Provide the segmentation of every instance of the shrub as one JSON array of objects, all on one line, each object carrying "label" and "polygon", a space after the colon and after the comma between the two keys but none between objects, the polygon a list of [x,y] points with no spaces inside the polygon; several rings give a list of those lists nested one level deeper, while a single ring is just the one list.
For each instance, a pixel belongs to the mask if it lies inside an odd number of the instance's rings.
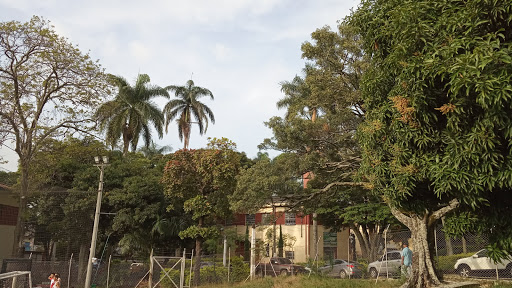
[{"label": "shrub", "polygon": [[463,258],[468,257],[474,254],[475,253],[461,253],[463,254],[458,254],[447,256],[438,256],[437,267],[438,270],[443,271],[450,271],[454,269],[454,266],[457,260]]},{"label": "shrub", "polygon": [[243,257],[235,257],[231,259],[231,266],[230,281],[233,282],[239,282],[243,281],[249,276],[250,272],[250,268],[249,264],[245,263],[244,264]]}]

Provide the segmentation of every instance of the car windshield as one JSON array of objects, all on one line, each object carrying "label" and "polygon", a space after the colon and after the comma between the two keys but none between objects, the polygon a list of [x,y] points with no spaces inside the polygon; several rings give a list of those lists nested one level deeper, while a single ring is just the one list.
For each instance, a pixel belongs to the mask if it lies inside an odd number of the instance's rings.
[{"label": "car windshield", "polygon": [[479,251],[475,254],[479,257],[487,257],[487,250],[485,249]]},{"label": "car windshield", "polygon": [[280,258],[280,262],[283,264],[292,264],[291,260],[286,258]]}]

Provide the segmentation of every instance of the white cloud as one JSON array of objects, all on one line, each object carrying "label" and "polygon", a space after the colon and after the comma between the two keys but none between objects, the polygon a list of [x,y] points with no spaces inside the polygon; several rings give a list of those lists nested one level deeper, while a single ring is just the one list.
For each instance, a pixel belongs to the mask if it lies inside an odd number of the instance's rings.
[{"label": "white cloud", "polygon": [[[58,33],[68,38],[84,52],[90,51],[92,58],[98,59],[107,72],[120,75],[133,82],[139,72],[149,74],[153,83],[163,86],[172,84],[183,85],[191,76],[197,85],[209,88],[215,95],[215,101],[205,100],[217,117],[216,125],[210,125],[206,136],[202,137],[193,131],[191,142],[192,148],[204,147],[207,136],[230,138],[239,144],[239,150],[245,151],[251,156],[256,156],[256,146],[266,137],[270,137],[270,131],[262,123],[274,115],[282,115],[285,111],[278,111],[275,104],[282,96],[278,82],[290,79],[300,72],[305,62],[301,59],[300,43],[310,40],[310,33],[326,24],[335,29],[336,22],[348,14],[348,9],[355,6],[358,1],[320,0],[195,0],[183,1],[150,0],[146,1],[122,0],[100,0],[78,1],[54,0],[50,1],[16,0],[0,0],[0,19],[27,21],[33,15],[43,16],[54,24]],[[172,126],[164,139],[156,141],[160,145],[172,145],[175,150],[183,146],[177,136],[176,127]],[[0,149],[0,156],[9,152]],[[157,101],[163,105],[165,100]]]}]

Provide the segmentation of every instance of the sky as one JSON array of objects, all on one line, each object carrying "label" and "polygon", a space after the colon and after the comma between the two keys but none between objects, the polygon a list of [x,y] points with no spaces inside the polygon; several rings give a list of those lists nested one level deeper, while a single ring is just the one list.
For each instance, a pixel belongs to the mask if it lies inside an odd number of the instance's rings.
[{"label": "sky", "polygon": [[[295,75],[300,74],[305,62],[301,57],[300,47],[303,42],[310,41],[312,32],[326,25],[335,30],[337,21],[349,14],[360,1],[352,0],[191,0],[186,1],[164,0],[133,1],[129,0],[96,0],[80,1],[58,0],[0,0],[0,21],[27,21],[34,15],[41,16],[50,21],[59,35],[66,37],[84,53],[89,53],[93,59],[97,59],[106,72],[124,77],[132,84],[139,73],[149,74],[152,83],[160,86],[183,85],[191,78],[197,86],[210,89],[216,99],[202,98],[204,103],[210,107],[215,116],[215,124],[210,124],[206,133],[201,137],[197,127],[192,127],[190,148],[206,147],[208,137],[225,137],[235,142],[238,150],[253,158],[259,151],[257,147],[265,138],[273,137],[271,131],[263,123],[274,116],[282,116],[285,111],[276,109],[276,102],[283,97],[279,83],[292,80]],[[155,138],[156,145],[170,145],[174,151],[184,147],[178,136],[177,124],[173,122],[162,139]],[[0,153],[9,163],[0,165],[0,170],[16,171],[17,157],[6,147],[0,147]],[[156,101],[162,108],[166,100],[162,98]],[[277,151],[267,151],[272,156],[277,155]]]}]

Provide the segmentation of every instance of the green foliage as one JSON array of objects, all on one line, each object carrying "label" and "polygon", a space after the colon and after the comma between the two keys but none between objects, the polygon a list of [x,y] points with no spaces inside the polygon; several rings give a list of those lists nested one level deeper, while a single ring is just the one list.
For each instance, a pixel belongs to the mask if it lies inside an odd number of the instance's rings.
[{"label": "green foliage", "polygon": [[391,205],[411,213],[423,214],[425,210],[432,211],[456,198],[461,204],[459,213],[471,213],[477,217],[468,218],[475,222],[461,221],[458,231],[468,228],[481,231],[488,231],[494,256],[499,256],[498,249],[512,251],[511,200],[509,196],[512,186],[512,132],[511,102],[512,98],[512,43],[511,18],[512,3],[508,1],[411,1],[394,0],[390,1],[363,1],[360,7],[350,18],[350,23],[358,28],[366,54],[371,56],[371,63],[364,76],[362,88],[366,119],[360,127],[358,136],[363,152],[362,172],[375,190],[383,195]]},{"label": "green foliage", "polygon": [[438,256],[436,260],[436,267],[438,270],[445,271],[450,271],[454,269],[454,266],[457,260],[463,258],[472,256],[475,253],[462,253],[460,254],[456,254],[448,256]]},{"label": "green foliage", "polygon": [[204,238],[204,239],[218,236],[219,232],[216,227],[199,227],[195,225],[193,225],[178,233],[180,234],[179,235],[182,239],[186,238],[190,238],[194,239],[199,238]]},{"label": "green foliage", "polygon": [[280,236],[279,234],[278,247],[278,257],[283,257],[284,251],[284,243],[282,230],[282,226],[280,224],[279,228]]},{"label": "green foliage", "polygon": [[236,257],[231,258],[231,262],[230,281],[233,282],[241,282],[246,280],[250,273],[250,267],[248,263],[244,263],[244,258],[242,257],[238,257],[234,256]]},{"label": "green foliage", "polygon": [[110,75],[110,82],[117,87],[117,94],[115,99],[104,103],[97,109],[95,116],[100,124],[99,129],[106,132],[107,144],[113,147],[117,144],[118,140],[122,138],[123,144],[123,154],[126,155],[131,144],[132,151],[137,150],[138,140],[142,136],[144,140],[146,149],[151,143],[151,130],[149,124],[152,123],[157,132],[159,137],[162,138],[163,132],[164,116],[152,99],[159,96],[169,97],[166,90],[158,86],[151,85],[149,76],[146,74],[139,74],[133,87],[121,76]]},{"label": "green foliage", "polygon": [[10,172],[0,171],[0,184],[11,186],[15,185],[19,176],[19,173],[15,172]]},{"label": "green foliage", "polygon": [[272,196],[279,196],[292,195],[303,189],[297,179],[301,179],[301,173],[297,159],[293,154],[284,153],[272,160],[262,159],[248,169],[242,170],[237,177],[237,184],[235,192],[229,198],[233,210],[243,213],[255,213],[259,208],[272,201]]},{"label": "green foliage", "polygon": [[208,125],[208,118],[214,125],[215,121],[214,114],[208,106],[198,100],[202,97],[209,96],[213,101],[214,97],[210,90],[197,86],[195,86],[193,80],[188,80],[185,86],[178,86],[172,85],[164,88],[174,93],[177,99],[171,99],[164,107],[163,111],[165,118],[166,132],[170,122],[177,117],[179,137],[182,142],[184,138],[184,149],[188,148],[191,129],[192,116],[198,125],[200,134],[201,135],[206,132]]},{"label": "green foliage", "polygon": [[244,239],[244,260],[249,261],[250,259],[250,248],[251,244],[249,240],[249,226],[246,226],[246,229]]}]

